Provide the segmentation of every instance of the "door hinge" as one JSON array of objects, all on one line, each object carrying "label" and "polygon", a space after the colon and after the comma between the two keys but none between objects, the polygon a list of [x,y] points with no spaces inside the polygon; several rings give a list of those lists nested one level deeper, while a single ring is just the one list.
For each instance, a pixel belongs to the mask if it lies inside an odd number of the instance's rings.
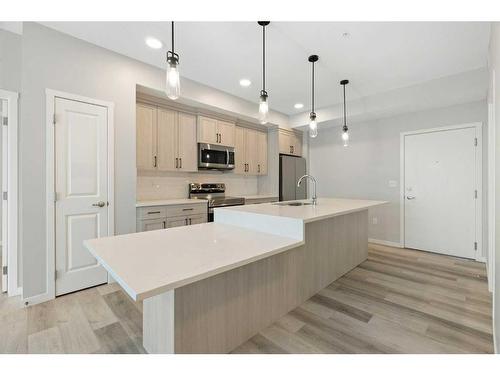
[{"label": "door hinge", "polygon": [[8,192],[6,191],[5,190],[2,194],[2,198],[3,200],[7,200],[8,198]]},{"label": "door hinge", "polygon": [[2,125],[4,126],[8,126],[8,117],[2,117]]},{"label": "door hinge", "polygon": [[478,141],[477,137],[475,138],[474,139],[474,145],[477,146],[478,145]]},{"label": "door hinge", "polygon": [[479,198],[478,197],[478,192],[476,189],[474,195],[475,199]]},{"label": "door hinge", "polygon": [[474,242],[474,250],[477,251],[477,242]]},{"label": "door hinge", "polygon": [[2,273],[3,275],[7,275],[8,271],[8,266],[3,266],[2,269]]}]

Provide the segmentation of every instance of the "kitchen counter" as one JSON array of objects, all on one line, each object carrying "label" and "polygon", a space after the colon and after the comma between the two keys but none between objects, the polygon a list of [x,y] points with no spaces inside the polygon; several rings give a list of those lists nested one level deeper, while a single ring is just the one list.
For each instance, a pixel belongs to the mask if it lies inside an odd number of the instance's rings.
[{"label": "kitchen counter", "polygon": [[207,200],[193,199],[167,199],[165,200],[157,200],[141,201],[137,201],[136,203],[136,207],[143,207],[164,206],[172,205],[195,204],[207,204]]},{"label": "kitchen counter", "polygon": [[269,199],[274,199],[278,200],[278,195],[272,194],[265,194],[261,195],[253,195],[241,196],[246,200],[252,200]]},{"label": "kitchen counter", "polygon": [[215,222],[84,241],[89,250],[133,299],[143,301],[143,345],[148,353],[227,353],[261,330],[367,259],[368,239],[368,208],[386,203],[379,201],[320,198],[316,206],[286,206],[269,203],[254,205],[219,208],[214,210]]},{"label": "kitchen counter", "polygon": [[85,241],[85,246],[120,284],[134,300],[141,300],[232,269],[278,253],[300,245],[302,242],[292,238],[278,236],[218,223],[208,223],[189,226],[123,235]]},{"label": "kitchen counter", "polygon": [[[221,218],[223,216],[246,215],[250,218],[252,216],[257,220],[261,219],[258,215],[300,220],[305,223],[311,222],[366,209],[375,206],[387,203],[383,201],[343,199],[325,198],[319,198],[316,205],[292,206],[282,205],[281,202],[275,203],[268,203],[256,205],[239,206],[216,209],[216,217]],[[296,202],[312,202],[309,200],[297,200]]]}]

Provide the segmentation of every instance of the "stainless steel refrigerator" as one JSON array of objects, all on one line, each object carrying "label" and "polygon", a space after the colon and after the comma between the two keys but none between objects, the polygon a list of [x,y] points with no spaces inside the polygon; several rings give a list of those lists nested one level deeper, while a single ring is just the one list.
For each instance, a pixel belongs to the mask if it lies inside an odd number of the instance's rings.
[{"label": "stainless steel refrigerator", "polygon": [[279,170],[279,201],[285,201],[303,199],[307,199],[307,181],[303,181],[300,187],[297,187],[298,179],[306,173],[306,162],[304,158],[284,155],[280,155]]}]

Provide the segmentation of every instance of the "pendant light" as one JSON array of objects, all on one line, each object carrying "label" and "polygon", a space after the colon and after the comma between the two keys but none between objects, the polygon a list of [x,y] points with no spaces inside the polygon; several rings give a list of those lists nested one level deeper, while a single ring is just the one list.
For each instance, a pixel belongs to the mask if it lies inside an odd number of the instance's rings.
[{"label": "pendant light", "polygon": [[313,138],[317,137],[318,132],[317,129],[317,125],[315,109],[315,63],[319,60],[319,56],[317,55],[313,55],[309,56],[308,61],[312,63],[312,108],[310,113],[309,134],[310,137]]},{"label": "pendant light", "polygon": [[166,94],[170,99],[175,100],[180,96],[180,86],[179,63],[179,54],[175,53],[174,46],[174,20],[171,23],[171,32],[172,38],[171,51],[167,51],[167,59],[166,82]]},{"label": "pendant light", "polygon": [[268,114],[269,110],[268,99],[268,94],[265,87],[265,75],[266,69],[265,62],[266,64],[265,53],[265,45],[266,41],[265,34],[265,30],[266,26],[270,24],[270,21],[258,21],[258,25],[262,26],[263,36],[263,59],[262,82],[262,90],[260,91],[259,106],[259,115],[258,117],[261,124],[266,124],[268,121]]},{"label": "pendant light", "polygon": [[350,81],[345,79],[345,80],[340,81],[340,83],[343,87],[343,105],[344,121],[342,129],[342,139],[344,143],[344,147],[348,147],[349,135],[348,128],[346,122],[346,96],[345,92],[346,86],[349,82]]}]

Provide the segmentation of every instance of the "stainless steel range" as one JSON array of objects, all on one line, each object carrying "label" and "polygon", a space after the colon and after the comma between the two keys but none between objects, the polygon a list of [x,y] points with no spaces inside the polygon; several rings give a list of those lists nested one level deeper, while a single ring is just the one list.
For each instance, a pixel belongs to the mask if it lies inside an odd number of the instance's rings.
[{"label": "stainless steel range", "polygon": [[225,195],[225,183],[205,183],[201,184],[197,183],[189,183],[189,198],[194,199],[204,199],[208,200],[208,221],[212,223],[214,219],[213,210],[214,208],[221,207],[244,205],[246,201],[241,197],[231,197]]}]

